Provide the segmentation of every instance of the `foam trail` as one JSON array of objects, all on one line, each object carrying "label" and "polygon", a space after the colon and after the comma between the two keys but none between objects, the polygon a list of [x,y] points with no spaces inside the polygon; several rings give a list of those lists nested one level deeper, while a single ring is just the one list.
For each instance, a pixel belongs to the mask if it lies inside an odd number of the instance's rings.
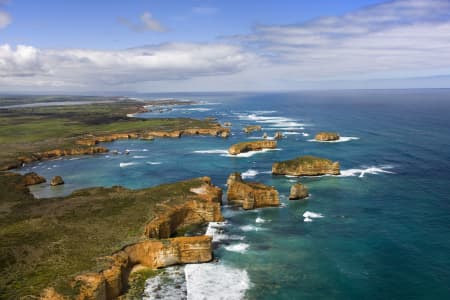
[{"label": "foam trail", "polygon": [[278,151],[282,150],[279,148],[275,148],[277,149],[265,149],[258,151],[251,151],[243,153],[237,154],[238,155],[225,154],[221,154],[221,156],[232,157],[250,157],[256,154],[265,153],[265,152],[274,151]]},{"label": "foam trail", "polygon": [[319,218],[323,218],[323,215],[319,213],[309,212],[311,211],[307,211],[303,214],[304,220],[304,222],[311,222],[314,220],[312,219]]},{"label": "foam trail", "polygon": [[246,291],[250,286],[250,281],[246,270],[231,267],[220,264],[208,263],[210,264],[192,264],[186,265],[185,270],[187,293],[187,300],[219,299],[228,300],[240,299],[244,299]]},{"label": "foam trail", "polygon": [[244,243],[237,243],[239,244],[234,244],[223,247],[228,251],[232,252],[245,253],[249,247],[249,245]]},{"label": "foam trail", "polygon": [[343,177],[348,177],[357,176],[361,178],[366,174],[370,174],[375,175],[382,173],[389,174],[396,174],[393,172],[387,170],[394,168],[391,166],[382,166],[380,167],[372,166],[365,169],[352,169],[342,170],[340,175],[338,176]]},{"label": "foam trail", "polygon": [[136,162],[131,162],[125,163],[123,162],[118,165],[122,168],[135,165],[139,164]]},{"label": "foam trail", "polygon": [[149,156],[144,156],[136,155],[131,158],[139,159],[146,158]]},{"label": "foam trail", "polygon": [[259,172],[255,170],[251,169],[250,169],[246,171],[241,174],[242,178],[244,179],[248,178],[252,178],[256,176],[256,175],[260,173]]},{"label": "foam trail", "polygon": [[148,163],[146,164],[153,165],[159,165],[163,163],[159,162],[154,162],[150,161],[145,163]]},{"label": "foam trail", "polygon": [[213,150],[199,150],[193,151],[193,153],[202,154],[228,154],[228,151],[226,150],[219,149],[215,149]]},{"label": "foam trail", "polygon": [[260,217],[257,217],[255,220],[255,222],[260,224],[263,223],[269,222],[271,220],[266,220]]}]

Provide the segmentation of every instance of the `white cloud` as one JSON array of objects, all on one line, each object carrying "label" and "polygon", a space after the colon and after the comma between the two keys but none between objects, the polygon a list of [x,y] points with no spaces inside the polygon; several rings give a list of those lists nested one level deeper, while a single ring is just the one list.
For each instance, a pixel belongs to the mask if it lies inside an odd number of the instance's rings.
[{"label": "white cloud", "polygon": [[249,45],[272,62],[271,69],[272,74],[278,74],[279,78],[295,78],[299,80],[327,80],[369,78],[397,78],[425,73],[429,75],[438,74],[450,69],[450,0],[398,0],[368,7],[340,16],[319,18],[301,24],[278,26],[258,26],[252,35],[236,37],[237,40]]},{"label": "white cloud", "polygon": [[[200,90],[251,90],[347,87],[357,88],[360,81],[362,85],[373,87],[391,86],[393,81],[405,85],[410,77],[415,87],[420,87],[421,78],[431,87],[432,78],[450,78],[450,0],[396,0],[364,8],[339,16],[322,17],[300,24],[256,27],[252,34],[232,37],[220,43],[175,43],[149,46],[118,51],[79,49],[51,50],[24,46],[11,47],[7,45],[0,46],[0,89],[38,88],[68,90],[124,90],[149,91]],[[145,23],[153,18],[144,14],[139,24],[132,24],[125,20],[125,24],[134,30],[142,30]],[[149,21],[147,29],[158,30],[159,26]]]},{"label": "white cloud", "polygon": [[11,16],[7,13],[3,11],[0,11],[0,29],[2,29],[8,26],[12,21]]},{"label": "white cloud", "polygon": [[144,12],[140,17],[140,22],[136,23],[134,23],[129,20],[125,18],[121,17],[118,18],[119,23],[120,23],[128,27],[132,30],[138,32],[152,31],[157,32],[164,32],[168,30],[159,22],[159,21],[154,18],[150,12]]},{"label": "white cloud", "polygon": [[117,88],[121,85],[165,80],[170,81],[188,79],[203,76],[214,76],[238,72],[255,59],[253,55],[244,53],[240,47],[221,44],[188,44],[166,44],[129,49],[118,51],[108,51],[77,49],[57,50],[38,49],[30,46],[19,45],[15,49],[8,45],[0,45],[0,86],[63,86],[79,86],[87,89],[94,88],[108,89]]}]

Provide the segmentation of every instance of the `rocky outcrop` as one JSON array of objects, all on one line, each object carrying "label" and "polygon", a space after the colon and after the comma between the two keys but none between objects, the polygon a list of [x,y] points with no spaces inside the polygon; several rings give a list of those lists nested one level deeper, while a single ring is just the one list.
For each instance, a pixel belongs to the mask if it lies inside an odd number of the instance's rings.
[{"label": "rocky outcrop", "polygon": [[42,176],[41,176],[34,172],[30,172],[23,175],[23,181],[25,186],[34,185],[46,182],[46,179]]},{"label": "rocky outcrop", "polygon": [[224,121],[223,126],[227,127],[231,127],[232,125],[232,123],[230,122],[225,122]]},{"label": "rocky outcrop", "polygon": [[132,132],[126,133],[117,133],[104,136],[87,136],[75,142],[80,145],[93,146],[99,143],[104,142],[110,142],[121,139],[134,139],[138,138],[145,139],[151,139],[156,137],[161,138],[179,138],[184,135],[185,136],[198,135],[211,136],[228,137],[230,134],[230,129],[222,127],[218,123],[208,128],[187,128],[182,130],[178,130],[164,131],[165,130],[155,131]]},{"label": "rocky outcrop", "polygon": [[281,162],[277,162],[272,165],[272,173],[276,175],[308,176],[329,175],[340,175],[340,169],[339,162],[333,162],[327,159],[311,156],[303,156],[290,160]]},{"label": "rocky outcrop", "polygon": [[249,133],[256,131],[258,131],[262,130],[262,127],[259,125],[254,125],[252,126],[248,126],[243,129],[244,132],[248,134]]},{"label": "rocky outcrop", "polygon": [[259,140],[258,141],[244,142],[232,145],[228,150],[228,151],[231,155],[235,155],[251,151],[259,151],[265,149],[275,149],[277,146],[277,141]]},{"label": "rocky outcrop", "polygon": [[278,139],[276,140],[281,139],[283,138],[283,136],[282,132],[278,131],[277,131],[274,136],[274,139]]},{"label": "rocky outcrop", "polygon": [[200,179],[204,182],[201,186],[189,190],[194,194],[191,196],[187,196],[183,204],[175,206],[167,207],[162,204],[163,212],[148,223],[145,227],[145,236],[149,238],[167,238],[173,235],[178,230],[191,225],[200,224],[208,222],[216,222],[223,221],[223,217],[220,209],[222,201],[222,190],[219,188],[212,185],[209,177],[204,177]]},{"label": "rocky outcrop", "polygon": [[228,190],[227,193],[227,199],[229,203],[236,205],[242,206],[242,208],[247,210],[256,208],[263,207],[279,206],[280,203],[278,193],[276,189],[272,187],[259,183],[244,182],[242,178],[240,173],[232,173],[229,177],[227,181]]},{"label": "rocky outcrop", "polygon": [[297,200],[306,198],[309,194],[308,190],[305,185],[304,185],[300,183],[295,183],[297,184],[292,185],[290,191],[289,199],[292,200]]},{"label": "rocky outcrop", "polygon": [[320,132],[315,136],[315,140],[320,141],[334,141],[339,140],[340,137],[338,133],[332,132]]},{"label": "rocky outcrop", "polygon": [[51,181],[50,185],[53,186],[61,185],[64,184],[64,181],[61,176],[54,176]]},{"label": "rocky outcrop", "polygon": [[92,299],[99,300],[115,299],[124,293],[127,286],[128,278],[132,268],[136,265],[140,265],[154,269],[179,264],[208,262],[212,260],[212,239],[208,236],[197,236],[193,237],[180,237],[162,240],[148,240],[128,246],[109,257],[110,267],[98,273],[88,273],[77,276],[72,284],[78,291],[77,299],[84,300]]}]

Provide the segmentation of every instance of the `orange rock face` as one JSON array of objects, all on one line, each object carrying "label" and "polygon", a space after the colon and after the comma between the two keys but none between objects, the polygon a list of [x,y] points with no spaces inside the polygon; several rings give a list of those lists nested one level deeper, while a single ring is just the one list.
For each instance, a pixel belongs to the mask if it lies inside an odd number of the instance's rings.
[{"label": "orange rock face", "polygon": [[176,206],[165,208],[165,213],[160,215],[147,224],[145,228],[145,236],[152,238],[168,238],[179,229],[190,225],[206,223],[207,222],[216,222],[223,221],[223,217],[220,209],[222,201],[222,190],[219,188],[212,185],[209,177],[201,178],[204,183],[199,187],[191,189],[191,192],[197,195],[188,196],[183,204]]},{"label": "orange rock face", "polygon": [[265,149],[275,149],[277,146],[277,141],[261,140],[259,141],[243,142],[236,144],[232,145],[228,150],[228,152],[232,155],[238,155],[238,154],[247,152],[252,151],[257,151]]},{"label": "orange rock face", "polygon": [[228,188],[227,195],[227,199],[229,203],[236,204],[242,206],[245,210],[252,209],[262,207],[279,206],[280,203],[278,193],[276,189],[272,187],[259,183],[248,183],[243,181],[240,173],[232,173],[229,177],[227,181]]},{"label": "orange rock face", "polygon": [[179,264],[208,262],[212,260],[212,239],[208,236],[196,236],[194,237],[180,237],[164,240],[148,240],[128,246],[110,257],[110,267],[102,272],[82,274],[76,277],[73,285],[78,287],[79,293],[77,299],[88,300],[86,299],[104,300],[116,298],[122,294],[127,284],[128,277],[131,270],[135,265],[142,265],[154,269]]}]

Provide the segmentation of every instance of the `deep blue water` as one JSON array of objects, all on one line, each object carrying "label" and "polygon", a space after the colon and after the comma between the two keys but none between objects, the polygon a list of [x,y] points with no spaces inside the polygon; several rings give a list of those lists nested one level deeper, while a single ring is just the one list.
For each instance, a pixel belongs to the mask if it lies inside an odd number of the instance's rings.
[{"label": "deep blue water", "polygon": [[[25,166],[23,173],[32,170],[49,178],[60,174],[67,184],[51,189],[45,184],[32,189],[40,197],[63,195],[81,187],[122,185],[133,189],[199,176],[210,176],[215,184],[224,188],[227,176],[232,172],[239,171],[249,175],[248,179],[275,186],[281,194],[282,207],[245,211],[224,207],[227,224],[223,228],[227,237],[217,247],[215,254],[220,260],[218,271],[239,270],[233,276],[203,279],[220,287],[229,288],[236,285],[232,280],[248,282],[249,286],[243,295],[251,299],[450,299],[450,90],[387,90],[261,94],[193,94],[176,96],[206,102],[201,105],[174,108],[171,112],[141,114],[145,118],[181,116],[199,118],[214,116],[221,122],[232,121],[232,136],[228,139],[209,137],[183,137],[179,139],[158,139],[154,141],[124,140],[106,144],[109,149],[131,150],[130,155],[115,155],[110,154],[63,159]],[[290,159],[305,153],[340,161],[343,176],[296,178],[273,176],[269,172],[274,161]],[[229,157],[224,152],[232,143],[263,135],[260,131],[247,136],[242,131],[243,125],[261,125],[270,136],[277,130],[287,133],[278,144],[278,150],[255,154],[248,157]],[[356,138],[342,143],[320,143],[308,141],[319,131],[338,131],[341,136]],[[297,181],[306,184],[312,195],[305,201],[288,201],[287,196],[291,185]],[[307,211],[323,215],[305,223],[303,214]],[[207,298],[217,299],[216,293]]]}]

